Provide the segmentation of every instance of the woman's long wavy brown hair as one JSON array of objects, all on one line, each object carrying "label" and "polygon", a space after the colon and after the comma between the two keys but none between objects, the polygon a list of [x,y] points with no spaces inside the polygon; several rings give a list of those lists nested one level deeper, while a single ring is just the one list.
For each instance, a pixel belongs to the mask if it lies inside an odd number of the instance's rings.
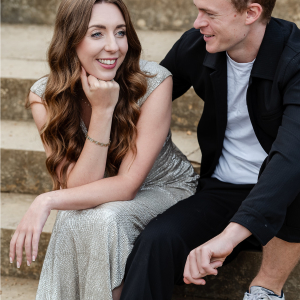
[{"label": "woman's long wavy brown hair", "polygon": [[[50,147],[52,152],[45,162],[53,181],[53,189],[67,188],[67,170],[71,163],[77,161],[85,143],[85,137],[80,127],[81,110],[80,99],[82,88],[80,79],[81,69],[81,64],[76,52],[76,47],[83,39],[87,31],[94,3],[114,3],[120,10],[125,20],[128,43],[128,51],[124,60],[117,72],[115,79],[120,87],[119,99],[114,111],[110,138],[111,142],[108,152],[106,171],[111,176],[115,176],[126,153],[131,149],[136,156],[136,144],[137,130],[136,125],[140,115],[140,111],[136,101],[145,94],[147,89],[147,75],[140,70],[139,61],[141,53],[141,46],[127,9],[122,0],[62,0],[58,10],[53,37],[48,52],[48,62],[50,66],[50,71],[44,96],[44,101],[48,118],[42,129],[41,134],[42,141]],[[57,166],[66,158],[60,171],[60,181],[56,173]]]}]

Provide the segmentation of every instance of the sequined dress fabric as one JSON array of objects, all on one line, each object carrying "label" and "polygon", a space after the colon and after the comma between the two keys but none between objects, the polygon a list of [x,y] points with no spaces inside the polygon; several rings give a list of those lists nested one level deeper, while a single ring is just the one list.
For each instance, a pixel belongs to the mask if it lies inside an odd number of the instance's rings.
[{"label": "sequined dress fabric", "polygon": [[[193,168],[187,159],[171,141],[171,132],[169,132],[162,149],[145,181],[134,199],[130,201],[109,202],[90,209],[83,210],[59,211],[57,216],[44,262],[37,292],[36,300],[112,300],[112,291],[122,283],[127,258],[133,247],[134,241],[147,224],[155,217],[173,205],[195,193],[198,177],[194,172]],[[143,71],[156,76],[148,79],[148,87],[146,95],[137,102],[141,107],[148,97],[163,80],[172,74],[169,71],[153,62],[141,61],[140,64]],[[36,82],[30,90],[42,98],[47,81],[46,77]],[[82,121],[81,128],[86,134],[87,130]]]}]

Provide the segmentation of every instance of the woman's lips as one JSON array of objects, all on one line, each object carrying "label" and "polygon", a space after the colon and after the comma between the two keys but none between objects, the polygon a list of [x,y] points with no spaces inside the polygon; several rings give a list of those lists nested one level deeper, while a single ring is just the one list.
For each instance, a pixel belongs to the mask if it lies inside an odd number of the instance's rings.
[{"label": "woman's lips", "polygon": [[[115,58],[115,63],[110,65],[111,64],[105,64],[101,63],[98,59],[97,61],[103,68],[108,69],[112,69],[116,66],[117,62],[117,58],[116,60]],[[113,60],[114,60],[114,59],[110,59]]]}]

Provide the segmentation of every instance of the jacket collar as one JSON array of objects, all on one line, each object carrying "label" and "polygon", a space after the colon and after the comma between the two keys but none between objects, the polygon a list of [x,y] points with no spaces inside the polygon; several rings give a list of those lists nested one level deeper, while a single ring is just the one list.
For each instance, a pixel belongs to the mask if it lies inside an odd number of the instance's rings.
[{"label": "jacket collar", "polygon": [[[284,33],[281,26],[275,21],[277,20],[272,17],[266,28],[265,34],[257,56],[255,61],[251,72],[251,76],[256,77],[273,80],[275,73],[277,68],[278,62],[283,51],[285,38]],[[226,54],[225,52],[211,53],[206,52],[206,55],[203,62],[203,65],[212,69],[216,70],[225,66],[220,62],[224,62],[224,57]]]}]

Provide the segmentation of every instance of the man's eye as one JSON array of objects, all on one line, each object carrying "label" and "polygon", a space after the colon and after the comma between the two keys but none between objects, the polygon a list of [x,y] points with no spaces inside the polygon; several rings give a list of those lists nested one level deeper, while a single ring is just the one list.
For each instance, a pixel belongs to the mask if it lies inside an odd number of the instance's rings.
[{"label": "man's eye", "polygon": [[213,17],[215,15],[208,13],[206,14],[210,17]]},{"label": "man's eye", "polygon": [[125,31],[121,31],[117,32],[117,35],[121,37],[123,37],[127,34],[126,33]]},{"label": "man's eye", "polygon": [[101,32],[95,32],[97,33],[93,33],[91,36],[91,37],[96,38],[98,38],[102,36]]}]

